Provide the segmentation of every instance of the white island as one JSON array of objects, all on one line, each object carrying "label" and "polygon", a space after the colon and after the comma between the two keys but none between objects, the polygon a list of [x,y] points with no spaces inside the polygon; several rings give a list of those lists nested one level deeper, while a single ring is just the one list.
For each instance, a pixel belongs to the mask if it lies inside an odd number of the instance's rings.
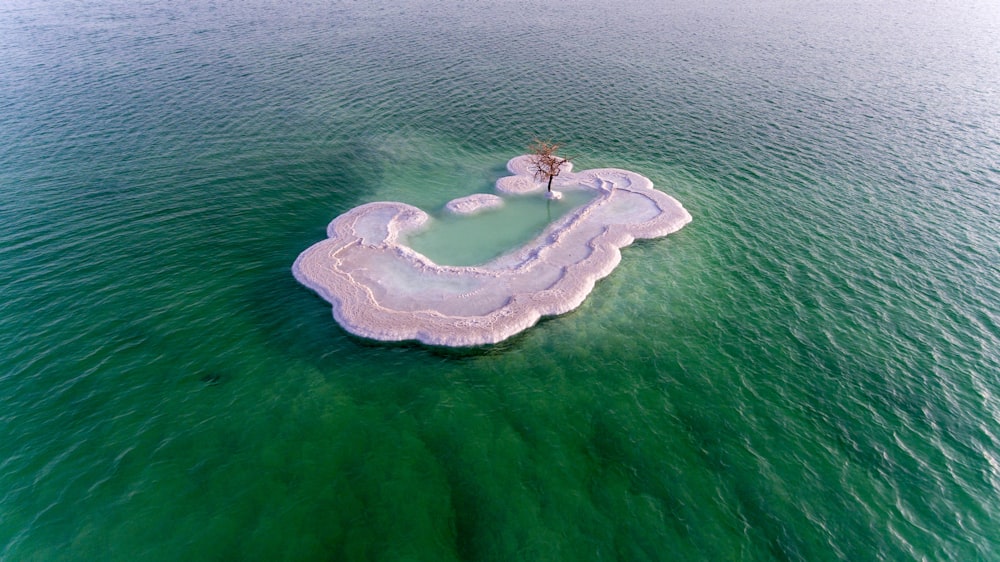
[{"label": "white island", "polygon": [[[594,169],[574,173],[567,169],[552,184],[562,190],[596,190],[597,196],[591,202],[553,222],[541,234],[522,247],[482,265],[458,267],[437,264],[405,244],[406,235],[418,231],[429,218],[424,211],[404,203],[380,202],[359,206],[334,219],[327,228],[328,238],[303,251],[293,265],[294,277],[333,305],[333,316],[349,333],[384,341],[417,340],[426,344],[446,346],[471,346],[497,343],[532,326],[543,316],[561,315],[578,307],[593,288],[595,282],[611,273],[621,260],[620,249],[638,238],[656,238],[675,232],[692,220],[690,215],[677,200],[653,188],[651,180],[623,169]],[[453,212],[468,213],[502,204],[501,196],[542,196],[546,185],[533,179],[528,155],[514,158],[506,165],[511,174],[496,181],[497,196],[462,198],[449,207]]]}]

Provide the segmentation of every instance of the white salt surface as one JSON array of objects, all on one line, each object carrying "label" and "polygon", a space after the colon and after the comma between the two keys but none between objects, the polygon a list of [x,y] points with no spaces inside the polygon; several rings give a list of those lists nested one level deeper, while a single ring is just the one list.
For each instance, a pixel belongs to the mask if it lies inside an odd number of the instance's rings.
[{"label": "white salt surface", "polygon": [[449,202],[445,205],[446,210],[454,214],[465,215],[472,215],[487,210],[503,206],[504,202],[502,198],[496,195],[490,194],[475,194],[456,199]]},{"label": "white salt surface", "polygon": [[[561,315],[578,307],[593,288],[595,282],[611,273],[621,260],[620,249],[638,238],[656,238],[675,232],[692,220],[690,215],[677,200],[653,188],[652,182],[640,174],[620,169],[596,169],[575,173],[565,168],[552,185],[562,190],[583,189],[597,190],[598,195],[592,202],[550,224],[543,233],[521,248],[480,266],[440,266],[402,243],[406,235],[421,228],[429,216],[416,207],[396,202],[378,202],[359,206],[334,219],[327,228],[329,238],[306,249],[293,264],[294,277],[333,304],[333,316],[346,330],[359,336],[388,341],[417,340],[430,345],[467,346],[497,343],[532,326],[543,316]],[[509,160],[507,167],[512,175],[498,179],[496,189],[500,194],[541,195],[546,186],[533,178],[528,155]],[[500,196],[458,198],[452,212],[472,213],[503,203]]]}]

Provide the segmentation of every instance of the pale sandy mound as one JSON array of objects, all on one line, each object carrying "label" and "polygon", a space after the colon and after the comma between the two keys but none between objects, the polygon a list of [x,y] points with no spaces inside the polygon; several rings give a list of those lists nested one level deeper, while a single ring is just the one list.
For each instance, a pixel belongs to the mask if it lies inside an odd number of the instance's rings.
[{"label": "pale sandy mound", "polygon": [[478,193],[449,201],[444,208],[451,213],[461,215],[473,215],[490,209],[494,209],[503,206],[504,200],[497,195]]},{"label": "pale sandy mound", "polygon": [[[294,277],[333,304],[333,316],[346,330],[360,336],[386,341],[417,340],[431,345],[466,346],[497,343],[532,326],[543,316],[563,314],[579,306],[598,280],[610,274],[622,258],[619,250],[636,239],[661,237],[681,229],[692,217],[677,200],[653,188],[651,181],[636,173],[619,169],[594,169],[576,173],[564,171],[553,185],[562,189],[592,189],[599,192],[593,201],[550,225],[541,235],[516,251],[480,266],[459,267],[439,265],[399,242],[407,233],[420,228],[429,216],[421,210],[403,203],[381,202],[359,206],[336,218],[327,228],[329,238],[306,249],[293,264]],[[541,193],[546,187],[532,178],[528,156],[515,157],[507,165],[512,175],[496,181],[499,193]],[[490,197],[461,198],[453,211],[471,212],[499,204]]]}]

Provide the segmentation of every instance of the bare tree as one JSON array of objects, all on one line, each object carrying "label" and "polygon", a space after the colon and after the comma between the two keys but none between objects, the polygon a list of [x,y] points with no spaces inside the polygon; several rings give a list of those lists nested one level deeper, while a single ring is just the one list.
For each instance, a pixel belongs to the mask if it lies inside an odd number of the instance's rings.
[{"label": "bare tree", "polygon": [[547,180],[547,189],[550,193],[553,178],[559,175],[563,165],[571,160],[569,159],[556,156],[555,152],[559,149],[560,145],[556,143],[547,142],[536,139],[528,148],[531,153],[531,168],[535,173],[535,177],[540,180]]}]

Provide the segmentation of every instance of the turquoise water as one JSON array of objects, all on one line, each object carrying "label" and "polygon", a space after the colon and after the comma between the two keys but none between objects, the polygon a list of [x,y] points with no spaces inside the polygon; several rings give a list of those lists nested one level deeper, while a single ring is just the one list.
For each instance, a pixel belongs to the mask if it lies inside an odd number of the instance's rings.
[{"label": "turquoise water", "polygon": [[[1000,12],[993,2],[714,2],[581,2],[571,8],[533,2],[280,3],[268,0],[229,3],[11,0],[0,6],[0,535],[2,560],[999,560],[1000,544]],[[577,168],[620,167],[639,172],[686,205],[695,220],[676,235],[635,244],[576,312],[544,322],[497,347],[461,351],[361,341],[338,328],[326,303],[293,280],[289,268],[299,252],[322,238],[331,218],[365,201],[399,200],[433,212],[450,199],[483,190],[535,136],[563,141]]]},{"label": "turquoise water", "polygon": [[501,207],[482,211],[472,216],[455,215],[444,211],[435,212],[429,222],[418,232],[406,238],[405,242],[411,247],[441,265],[465,266],[482,264],[494,258],[522,247],[542,233],[546,226],[596,198],[597,190],[570,189],[563,192],[560,200],[549,200],[538,194],[531,196],[506,196]]}]

